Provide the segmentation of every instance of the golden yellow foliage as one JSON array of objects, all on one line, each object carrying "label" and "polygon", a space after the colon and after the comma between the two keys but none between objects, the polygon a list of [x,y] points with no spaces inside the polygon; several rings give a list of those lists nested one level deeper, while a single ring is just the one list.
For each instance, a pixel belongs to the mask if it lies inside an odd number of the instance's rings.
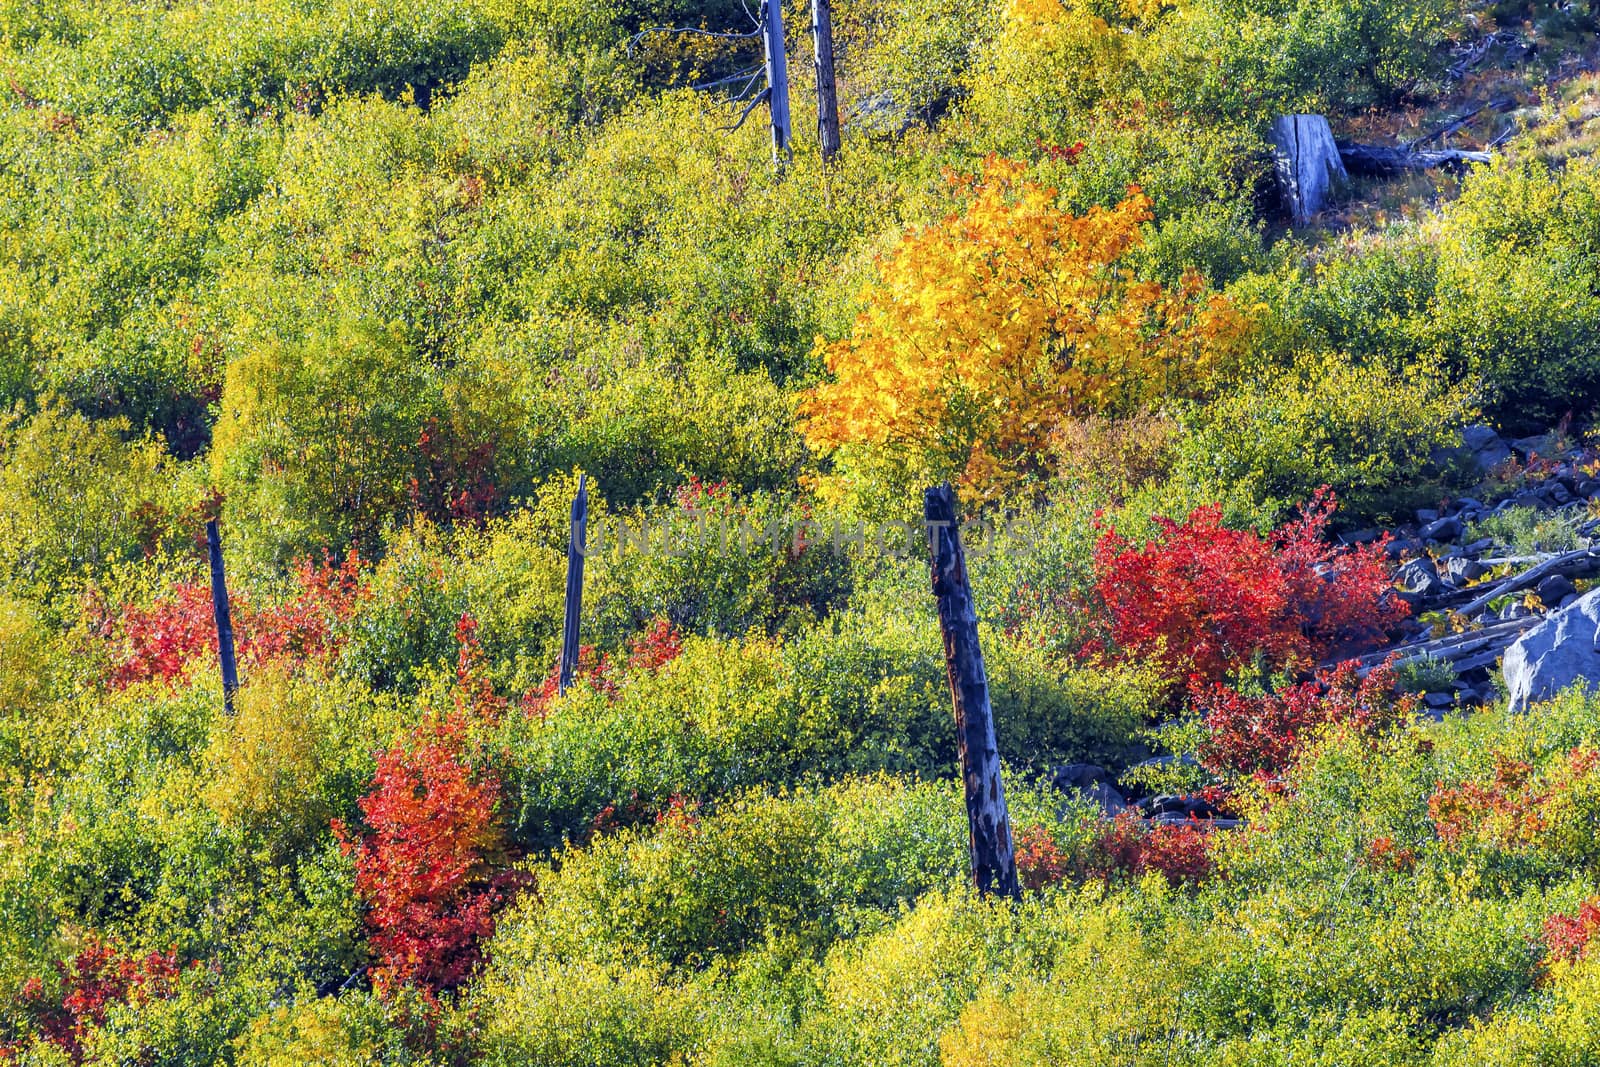
[{"label": "golden yellow foliage", "polygon": [[913,475],[927,479],[958,475],[967,489],[990,496],[1018,477],[1039,470],[1053,429],[1064,416],[1134,414],[1167,397],[1198,395],[1237,351],[1244,320],[1223,297],[1205,295],[1202,278],[1191,271],[1173,288],[1133,278],[1123,260],[1141,242],[1140,226],[1151,217],[1149,199],[1135,188],[1117,207],[1075,216],[1057,206],[1056,190],[1025,179],[1025,164],[991,157],[969,185],[965,210],[905,237],[880,267],[880,283],[868,292],[851,336],[819,348],[834,379],[811,391],[801,402],[802,427],[811,445],[825,454],[853,447],[894,450]]}]

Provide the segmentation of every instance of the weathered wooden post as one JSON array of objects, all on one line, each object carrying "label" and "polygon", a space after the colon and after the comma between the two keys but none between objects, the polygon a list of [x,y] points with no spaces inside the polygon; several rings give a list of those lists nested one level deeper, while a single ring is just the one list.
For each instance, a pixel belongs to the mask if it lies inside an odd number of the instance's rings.
[{"label": "weathered wooden post", "polygon": [[936,599],[956,723],[958,749],[969,823],[969,843],[973,878],[980,893],[1019,896],[1014,848],[1000,767],[986,675],[960,532],[959,508],[953,488],[947,483],[925,492],[925,519],[929,542],[933,593]]},{"label": "weathered wooden post", "polygon": [[831,15],[831,0],[811,0],[820,149],[822,160],[826,163],[834,159],[841,147]]},{"label": "weathered wooden post", "polygon": [[558,690],[563,696],[572,683],[579,656],[579,629],[585,556],[587,548],[587,501],[586,473],[581,473],[577,492],[572,503],[567,554],[567,570],[563,640],[560,659]]},{"label": "weathered wooden post", "polygon": [[210,566],[211,588],[223,689],[225,711],[231,715],[234,707],[234,696],[238,688],[237,668],[228,593],[226,584],[219,527],[217,520],[210,520],[205,524]]}]

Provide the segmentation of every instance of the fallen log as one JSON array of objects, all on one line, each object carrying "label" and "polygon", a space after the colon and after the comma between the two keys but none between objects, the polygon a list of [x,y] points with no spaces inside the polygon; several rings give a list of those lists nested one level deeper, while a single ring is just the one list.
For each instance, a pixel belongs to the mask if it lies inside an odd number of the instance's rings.
[{"label": "fallen log", "polygon": [[1492,649],[1496,657],[1525,631],[1544,619],[1539,615],[1531,615],[1522,618],[1507,620],[1479,630],[1393,647],[1369,654],[1355,661],[1357,676],[1362,678],[1394,657],[1394,667],[1430,660],[1453,663],[1460,672],[1473,669],[1463,663]]},{"label": "fallen log", "polygon": [[1587,561],[1600,556],[1600,548],[1583,548],[1557,556],[1497,583],[1490,589],[1460,609],[1460,614],[1469,615],[1487,606],[1490,602],[1499,597],[1525,588],[1552,574],[1559,573],[1574,564]]},{"label": "fallen log", "polygon": [[1515,107],[1516,101],[1510,96],[1501,96],[1470,109],[1441,126],[1406,143],[1402,148],[1409,153],[1415,153],[1420,146],[1447,136],[1460,130],[1487,109],[1502,113]]},{"label": "fallen log", "polygon": [[1491,154],[1483,151],[1444,150],[1410,151],[1400,148],[1366,145],[1349,142],[1337,142],[1338,151],[1347,173],[1360,175],[1385,177],[1409,170],[1423,170],[1439,167],[1463,168],[1471,164],[1491,162]]},{"label": "fallen log", "polygon": [[1515,634],[1526,628],[1536,617],[1530,617],[1498,621],[1477,629],[1398,644],[1357,657],[1355,661],[1358,666],[1377,665],[1393,655],[1400,655],[1403,661],[1428,650],[1441,651],[1476,642],[1503,634]]}]

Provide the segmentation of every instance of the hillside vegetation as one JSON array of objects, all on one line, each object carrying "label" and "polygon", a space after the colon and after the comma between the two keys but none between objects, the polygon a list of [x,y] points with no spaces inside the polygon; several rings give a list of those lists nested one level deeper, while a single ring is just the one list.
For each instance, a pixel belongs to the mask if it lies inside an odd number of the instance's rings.
[{"label": "hillside vegetation", "polygon": [[[400,6],[333,0],[0,0],[0,1060],[25,1064],[470,1064],[884,1067],[1600,1064],[1600,697],[1573,692],[1521,714],[1423,715],[1419,672],[1333,666],[1411,626],[1384,529],[1467,492],[1510,497],[1538,464],[1477,469],[1457,446],[1469,425],[1581,441],[1600,401],[1600,15],[1587,6],[1469,0],[839,0],[834,10],[845,145],[834,164],[818,160],[809,5],[786,3],[796,145],[776,166],[764,109],[735,98],[761,55],[743,0],[423,0]],[[1018,902],[971,891],[955,729],[920,527],[924,488],[949,479],[971,513],[970,564],[1024,891]],[[1492,164],[1354,182],[1311,228],[1290,229],[1276,199],[1270,120],[1320,112],[1342,138],[1432,142],[1494,150]],[[570,504],[582,474],[592,497],[581,654],[573,687],[558,692]],[[224,711],[203,528],[220,521],[243,684]],[[1117,814],[1072,781],[1090,763],[1146,804]]]}]

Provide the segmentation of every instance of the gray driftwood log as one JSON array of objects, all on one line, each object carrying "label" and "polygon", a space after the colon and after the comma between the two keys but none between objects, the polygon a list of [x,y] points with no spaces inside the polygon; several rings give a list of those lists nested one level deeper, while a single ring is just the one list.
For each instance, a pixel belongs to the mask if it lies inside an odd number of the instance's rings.
[{"label": "gray driftwood log", "polygon": [[1423,170],[1439,167],[1463,168],[1471,164],[1488,163],[1491,158],[1490,153],[1481,151],[1447,150],[1415,150],[1339,142],[1338,151],[1347,172],[1365,176],[1388,176],[1408,170]]}]

